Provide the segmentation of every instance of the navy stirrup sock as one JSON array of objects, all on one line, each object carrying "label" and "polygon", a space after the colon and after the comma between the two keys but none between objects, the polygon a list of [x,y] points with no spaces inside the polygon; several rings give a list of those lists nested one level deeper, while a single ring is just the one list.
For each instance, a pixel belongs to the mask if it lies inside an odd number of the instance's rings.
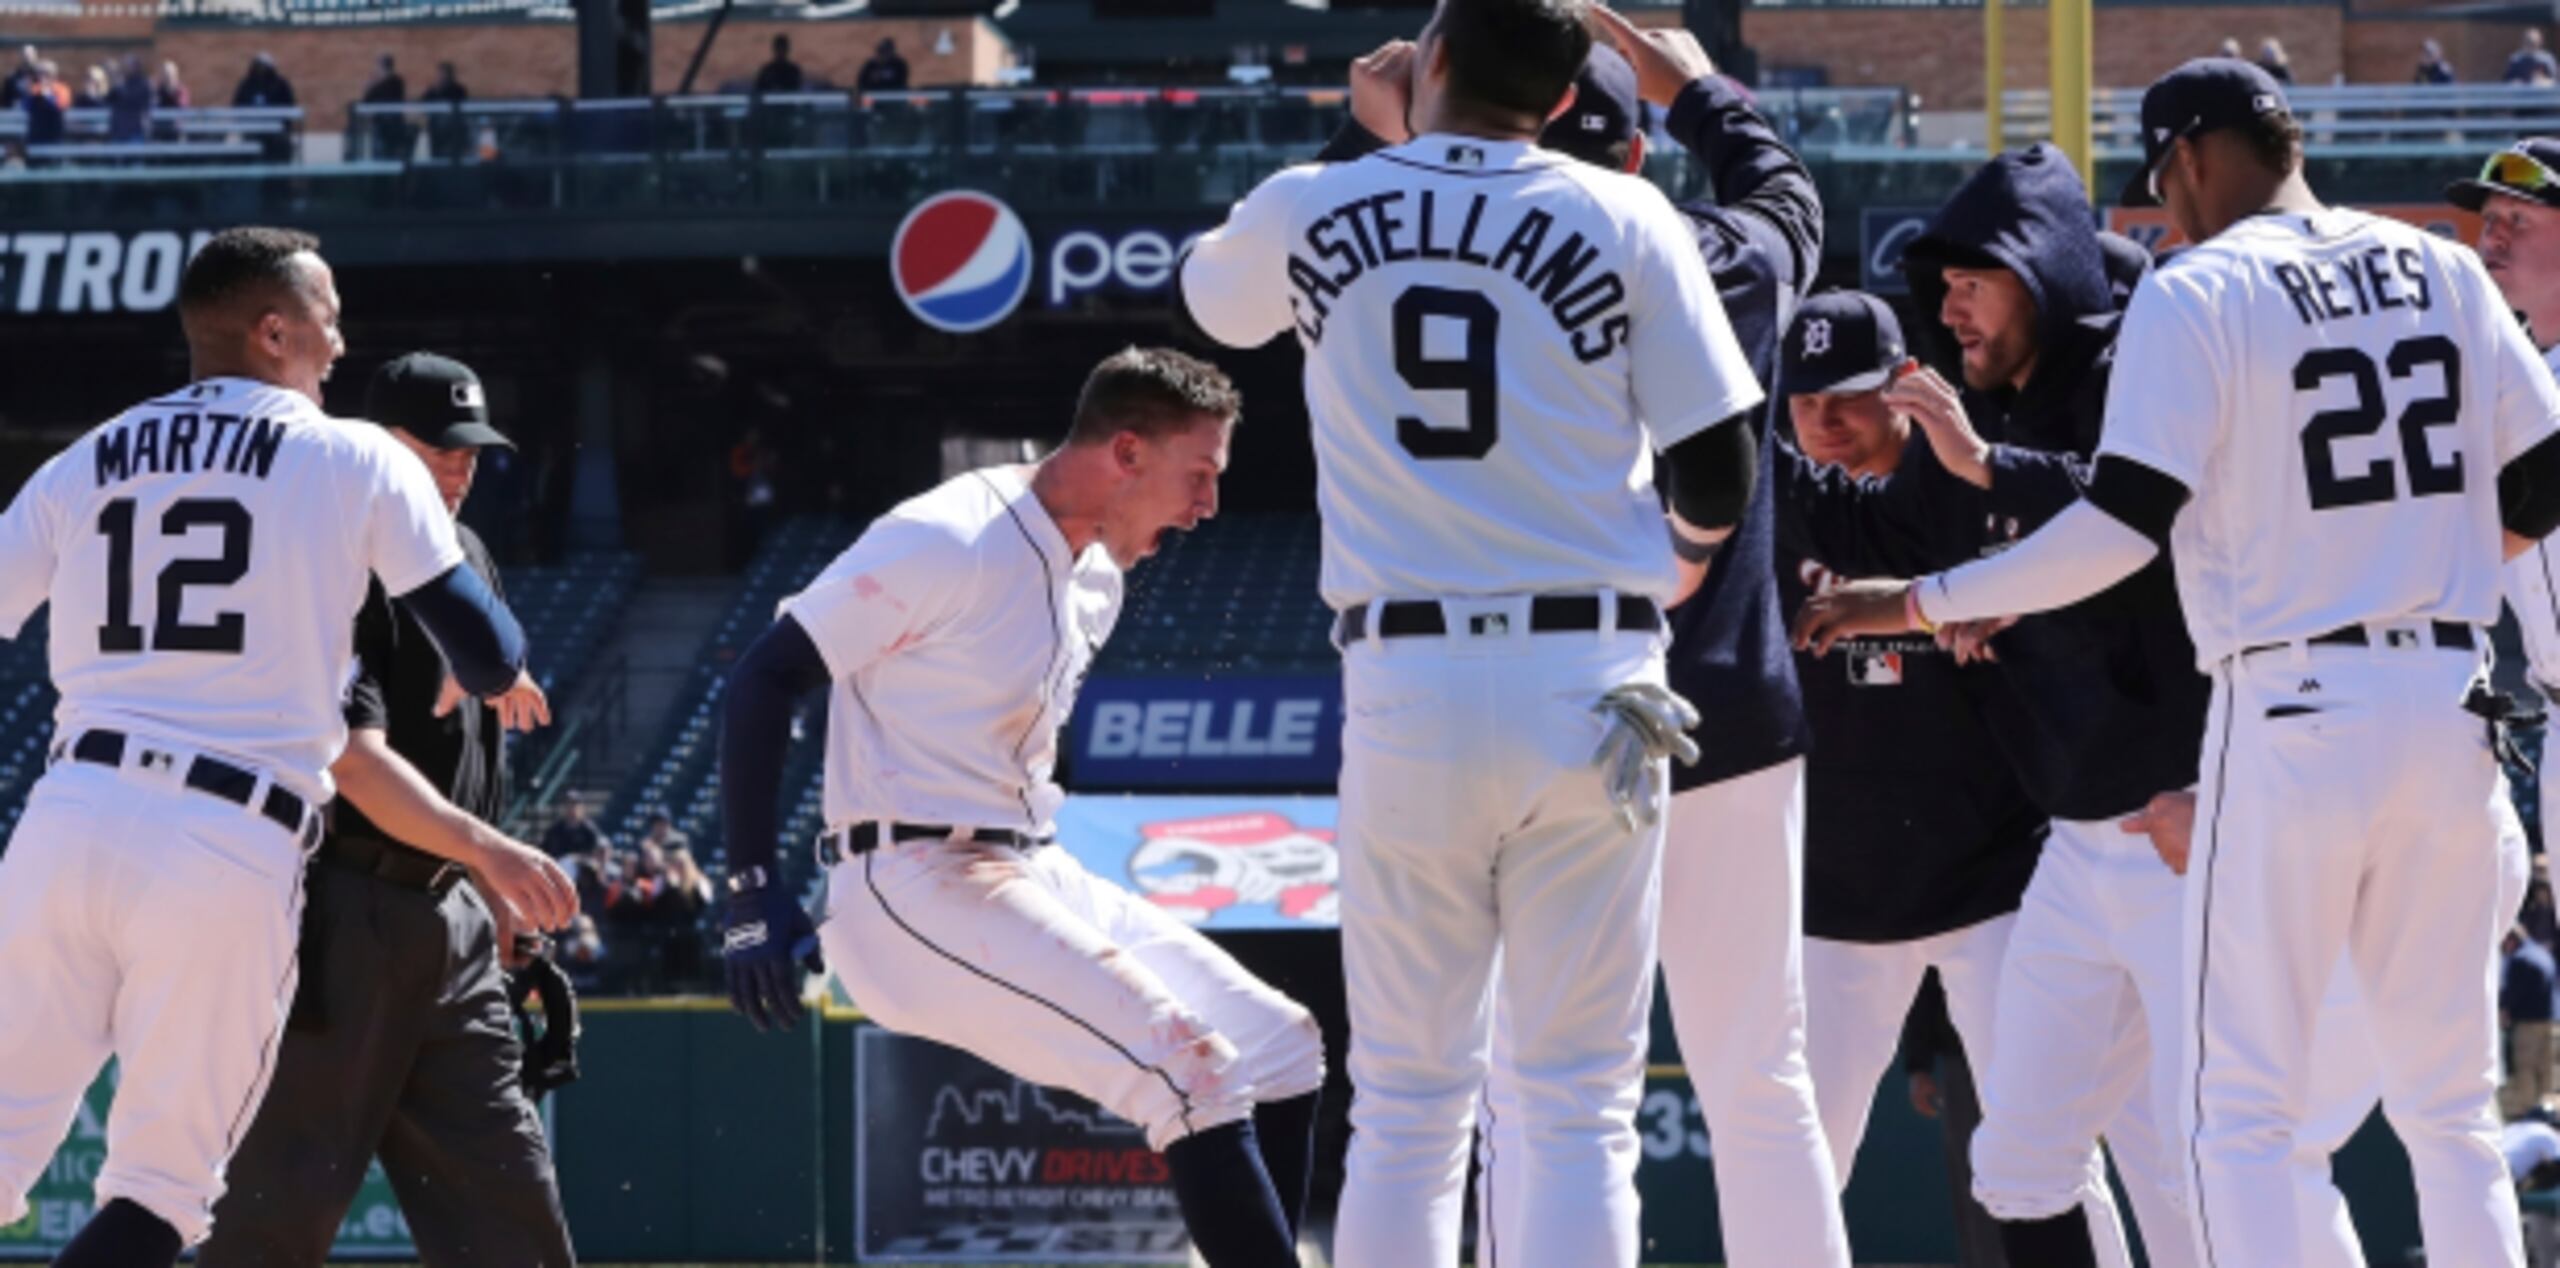
[{"label": "navy stirrup sock", "polygon": [[183,1245],[179,1233],[163,1220],[129,1200],[118,1198],[106,1203],[54,1261],[55,1268],[166,1268],[175,1263]]},{"label": "navy stirrup sock", "polygon": [[1211,1268],[1298,1268],[1293,1236],[1259,1152],[1253,1121],[1242,1120],[1195,1133],[1168,1146],[1164,1151],[1177,1199],[1194,1245]]},{"label": "navy stirrup sock", "polygon": [[1321,1105],[1321,1089],[1285,1100],[1256,1105],[1253,1118],[1261,1156],[1292,1234],[1300,1232],[1309,1193],[1314,1155],[1314,1132]]}]

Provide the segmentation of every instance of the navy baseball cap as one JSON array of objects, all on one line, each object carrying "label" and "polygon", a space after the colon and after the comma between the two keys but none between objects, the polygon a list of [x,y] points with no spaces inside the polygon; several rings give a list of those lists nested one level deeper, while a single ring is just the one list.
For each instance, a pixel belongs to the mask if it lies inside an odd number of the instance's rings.
[{"label": "navy baseball cap", "polygon": [[1884,387],[1908,356],[1902,330],[1892,308],[1878,297],[1859,291],[1843,290],[1817,294],[1803,302],[1791,323],[1781,352],[1780,387],[1788,395],[1867,392]]},{"label": "navy baseball cap", "polygon": [[496,447],[514,448],[512,442],[490,424],[483,385],[476,374],[460,362],[431,353],[411,352],[383,365],[373,374],[366,391],[365,416],[378,424],[402,429],[431,447],[442,449]]},{"label": "navy baseball cap", "polygon": [[2560,138],[2529,137],[2488,158],[2478,178],[2453,182],[2446,189],[2446,198],[2455,206],[2474,212],[2481,210],[2491,195],[2506,195],[2545,206],[2560,207]]},{"label": "navy baseball cap", "polygon": [[1647,109],[1638,94],[1635,72],[1621,53],[1605,45],[1595,44],[1575,84],[1575,96],[1569,107],[1548,124],[1540,138],[1540,144],[1598,166],[1616,168],[1620,163],[1611,151],[1644,129]]},{"label": "navy baseball cap", "polygon": [[2160,205],[2151,183],[2159,166],[2176,141],[2198,137],[2218,129],[2247,125],[2262,117],[2290,114],[2285,94],[2275,79],[2255,63],[2231,58],[2212,57],[2190,60],[2152,83],[2144,94],[2140,114],[2144,161],[2123,189],[2119,202],[2124,207],[2150,207]]}]

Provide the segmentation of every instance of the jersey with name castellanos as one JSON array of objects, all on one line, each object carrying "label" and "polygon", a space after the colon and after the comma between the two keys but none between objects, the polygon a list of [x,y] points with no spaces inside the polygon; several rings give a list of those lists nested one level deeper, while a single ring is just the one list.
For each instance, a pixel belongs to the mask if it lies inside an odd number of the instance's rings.
[{"label": "jersey with name castellanos", "polygon": [[2099,454],[2130,459],[2177,479],[2193,493],[2175,521],[2171,540],[2179,587],[2201,667],[2263,643],[2309,638],[2351,623],[2421,619],[2490,624],[2500,612],[2502,539],[2496,483],[2502,466],[2552,432],[2560,404],[2553,378],[2471,249],[2400,222],[2333,208],[2312,215],[2261,213],[2180,255],[2140,284],[2121,333]]},{"label": "jersey with name castellanos", "polygon": [[963,474],[890,510],[781,610],[806,631],[833,678],[823,783],[824,813],[833,827],[878,820],[1050,834],[1063,794],[1053,778],[1059,733],[1095,654],[1109,635],[1123,602],[1123,574],[1099,544],[1077,554],[1027,484],[1027,468],[994,467]]},{"label": "jersey with name castellanos", "polygon": [[324,801],[332,786],[325,772],[345,744],[342,697],[352,675],[354,619],[375,573],[395,596],[418,588],[464,560],[451,520],[424,464],[379,426],[330,417],[299,392],[242,379],[218,377],[138,405],[83,436],[40,468],[0,516],[0,631],[14,636],[40,603],[50,602],[49,654],[60,737],[100,727],[148,734],[253,765],[307,798]]},{"label": "jersey with name castellanos", "polygon": [[1183,300],[1204,332],[1230,346],[1254,346],[1293,329],[1304,348],[1324,541],[1320,590],[1336,609],[1385,598],[1609,588],[1667,599],[1675,572],[1652,474],[1652,454],[1757,404],[1763,397],[1725,317],[1690,228],[1654,186],[1528,144],[1432,134],[1349,163],[1295,167],[1268,178],[1190,251],[1181,276]]}]

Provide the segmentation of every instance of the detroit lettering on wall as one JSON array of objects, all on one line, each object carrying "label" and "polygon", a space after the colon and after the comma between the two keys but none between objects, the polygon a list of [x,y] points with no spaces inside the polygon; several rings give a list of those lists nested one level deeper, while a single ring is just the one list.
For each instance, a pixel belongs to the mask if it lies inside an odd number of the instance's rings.
[{"label": "detroit lettering on wall", "polygon": [[211,235],[212,230],[152,230],[129,232],[89,230],[0,232],[0,310],[19,314],[157,312],[174,303],[185,264]]}]

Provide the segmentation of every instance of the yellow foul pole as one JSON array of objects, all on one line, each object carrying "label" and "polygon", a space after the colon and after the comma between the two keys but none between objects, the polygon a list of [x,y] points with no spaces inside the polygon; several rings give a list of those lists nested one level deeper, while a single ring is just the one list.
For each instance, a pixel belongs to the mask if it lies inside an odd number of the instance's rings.
[{"label": "yellow foul pole", "polygon": [[2052,139],[2069,157],[2087,187],[2095,189],[2092,83],[2093,75],[2092,48],[2093,26],[2092,0],[2048,0]]},{"label": "yellow foul pole", "polygon": [[2003,65],[2004,53],[2003,0],[1983,0],[1984,18],[1986,145],[1988,152],[1996,154],[2005,149],[2003,113]]}]

